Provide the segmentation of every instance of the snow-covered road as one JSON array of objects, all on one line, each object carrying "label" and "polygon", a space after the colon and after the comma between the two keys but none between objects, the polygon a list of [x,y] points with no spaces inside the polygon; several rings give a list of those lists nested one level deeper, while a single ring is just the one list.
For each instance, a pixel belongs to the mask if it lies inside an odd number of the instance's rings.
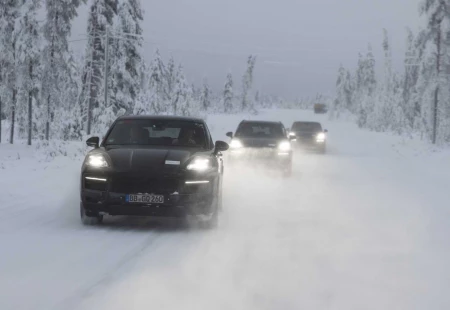
[{"label": "snow-covered road", "polygon": [[[5,163],[7,157],[0,158],[7,167],[0,170],[0,309],[109,309],[209,309],[396,309],[450,309],[450,204],[450,152],[429,154],[420,143],[402,142],[399,138],[358,130],[353,124],[342,122],[328,122],[325,117],[301,111],[266,111],[260,118],[282,120],[288,127],[294,119],[321,119],[329,130],[329,155],[296,154],[294,174],[291,179],[274,178],[251,170],[227,171],[224,187],[224,210],[219,228],[214,231],[183,230],[164,223],[155,223],[147,219],[121,218],[108,220],[101,227],[82,227],[78,217],[78,175],[81,162],[62,159],[32,167],[30,157]],[[217,138],[223,138],[224,133],[234,129],[238,118],[215,116],[208,121]],[[1,145],[0,152],[9,152],[15,156],[16,152]]]}]

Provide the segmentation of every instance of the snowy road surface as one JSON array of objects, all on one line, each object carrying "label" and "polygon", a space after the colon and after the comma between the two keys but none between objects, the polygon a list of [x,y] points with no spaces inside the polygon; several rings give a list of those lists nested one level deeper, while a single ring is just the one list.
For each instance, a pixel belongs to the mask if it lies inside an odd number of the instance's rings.
[{"label": "snowy road surface", "polygon": [[[325,117],[319,117],[329,130],[329,155],[296,154],[293,179],[274,178],[252,171],[226,171],[224,205],[220,226],[216,231],[189,231],[144,219],[121,218],[108,220],[101,227],[82,227],[78,217],[78,176],[80,162],[63,158],[51,163],[39,163],[32,167],[33,159],[27,158],[25,148],[17,150],[0,145],[0,206],[0,309],[65,309],[209,309],[434,309],[450,309],[450,204],[450,157],[448,152],[428,154],[420,143],[402,142],[399,138],[358,130],[353,124],[342,122],[328,122]],[[271,111],[258,118],[282,119],[288,127],[294,119],[313,119],[318,117],[308,112],[292,111]],[[208,121],[217,138],[222,138],[224,133],[235,128],[237,117],[213,117]]]}]

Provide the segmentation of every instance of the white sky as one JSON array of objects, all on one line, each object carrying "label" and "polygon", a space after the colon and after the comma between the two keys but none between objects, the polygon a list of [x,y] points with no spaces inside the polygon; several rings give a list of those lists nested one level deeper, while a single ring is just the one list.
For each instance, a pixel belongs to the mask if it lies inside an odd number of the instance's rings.
[{"label": "white sky", "polygon": [[[353,70],[357,61],[358,51],[366,52],[368,43],[372,44],[379,66],[382,62],[381,44],[383,27],[388,30],[393,48],[394,66],[400,70],[402,65],[407,25],[416,31],[421,24],[418,10],[419,0],[140,0],[145,11],[144,32],[146,39],[144,57],[150,61],[156,47],[160,48],[162,54],[166,58],[171,54],[184,65],[189,81],[199,84],[204,76],[216,90],[221,89],[227,73],[232,72],[238,85],[244,70],[247,56],[252,53],[258,55],[255,76],[255,83],[257,88],[267,93],[273,93],[289,97],[313,96],[318,92],[333,94],[338,67],[340,63]],[[74,38],[85,32],[88,6],[83,6],[80,10],[80,16],[75,22],[73,33]],[[85,42],[77,42],[73,44],[76,50],[83,50]]]}]

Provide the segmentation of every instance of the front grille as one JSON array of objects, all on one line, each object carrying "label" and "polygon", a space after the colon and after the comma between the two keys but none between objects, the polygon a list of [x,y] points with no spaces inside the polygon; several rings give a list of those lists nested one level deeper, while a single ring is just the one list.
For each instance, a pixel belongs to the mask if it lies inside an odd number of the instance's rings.
[{"label": "front grille", "polygon": [[106,191],[107,189],[107,183],[102,181],[98,181],[94,180],[84,179],[84,188],[90,190],[102,191]]},{"label": "front grille", "polygon": [[177,191],[179,183],[177,179],[161,176],[161,177],[137,176],[121,176],[117,175],[119,176],[114,176],[111,185],[111,191],[113,192],[129,194],[130,193],[144,193],[165,194],[169,194]]}]

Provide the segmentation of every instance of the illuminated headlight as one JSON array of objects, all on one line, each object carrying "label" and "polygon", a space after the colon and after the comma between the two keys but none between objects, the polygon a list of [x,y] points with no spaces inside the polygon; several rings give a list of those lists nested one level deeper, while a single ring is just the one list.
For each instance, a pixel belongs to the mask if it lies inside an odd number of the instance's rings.
[{"label": "illuminated headlight", "polygon": [[103,155],[89,155],[86,161],[86,164],[89,166],[96,168],[104,168],[109,166],[107,161],[106,160]]},{"label": "illuminated headlight", "polygon": [[204,171],[209,169],[210,167],[211,169],[211,163],[210,159],[206,158],[194,158],[191,162],[187,167],[187,170]]},{"label": "illuminated headlight", "polygon": [[289,132],[289,136],[292,137],[296,137],[296,133],[294,132]]},{"label": "illuminated headlight", "polygon": [[325,133],[319,133],[316,137],[316,141],[319,142],[324,142],[326,138],[326,137]]},{"label": "illuminated headlight", "polygon": [[242,142],[236,139],[233,139],[230,143],[230,148],[233,149],[238,149],[243,147],[242,143],[240,143]]},{"label": "illuminated headlight", "polygon": [[281,142],[278,147],[279,151],[283,151],[284,152],[289,151],[291,150],[291,146],[290,142],[286,141],[282,142]]}]

